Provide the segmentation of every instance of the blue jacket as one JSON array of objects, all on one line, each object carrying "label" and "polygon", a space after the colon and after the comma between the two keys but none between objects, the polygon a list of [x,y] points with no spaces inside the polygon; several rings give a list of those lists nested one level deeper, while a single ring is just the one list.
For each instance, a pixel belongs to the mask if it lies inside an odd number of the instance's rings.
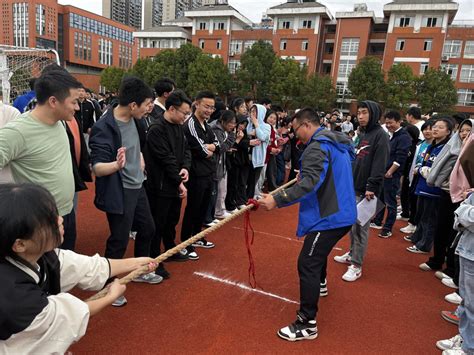
[{"label": "blue jacket", "polygon": [[253,147],[252,152],[252,164],[254,168],[261,167],[265,166],[265,160],[267,152],[267,148],[269,144],[271,131],[271,126],[263,121],[266,114],[266,108],[262,105],[256,104],[257,110],[257,115],[259,126],[256,130],[250,118],[248,118],[247,133],[255,130],[256,139],[260,139],[261,145]]},{"label": "blue jacket", "polygon": [[[115,120],[113,113],[113,109],[110,109],[105,112],[100,120],[95,123],[92,129],[89,141],[89,146],[91,150],[91,160],[92,166],[98,163],[107,163],[116,161],[117,151],[122,145],[122,140],[119,128]],[[96,187],[94,204],[100,210],[114,214],[123,214],[124,207],[123,200],[123,186],[120,172],[116,172],[108,176],[96,177],[95,183]],[[142,127],[139,125],[137,120],[135,120],[140,140],[140,144],[143,150],[146,137]]]},{"label": "blue jacket", "polygon": [[356,221],[357,214],[351,162],[355,159],[355,154],[349,138],[344,134],[327,130],[323,128],[319,128],[308,143],[300,159],[300,181],[291,187],[282,191],[274,196],[278,207],[288,206],[300,202],[297,235],[300,237],[312,232],[336,229],[353,225]]},{"label": "blue jacket", "polygon": [[427,149],[424,156],[424,159],[421,166],[417,168],[419,178],[416,186],[415,195],[422,196],[432,198],[439,198],[442,192],[441,188],[433,186],[428,185],[426,178],[422,176],[421,171],[422,168],[425,167],[431,168],[435,160],[444,147],[448,140],[446,138],[444,141],[435,144],[431,144]]},{"label": "blue jacket", "polygon": [[390,152],[389,159],[387,163],[387,170],[392,166],[395,161],[399,167],[392,176],[399,179],[403,172],[405,164],[409,154],[410,149],[412,144],[412,140],[410,136],[404,128],[402,128],[396,132],[394,132],[390,140]]},{"label": "blue jacket", "polygon": [[13,106],[18,109],[21,112],[19,113],[23,113],[28,109],[28,105],[36,98],[36,95],[34,91],[30,91],[18,97],[17,97],[13,103]]}]

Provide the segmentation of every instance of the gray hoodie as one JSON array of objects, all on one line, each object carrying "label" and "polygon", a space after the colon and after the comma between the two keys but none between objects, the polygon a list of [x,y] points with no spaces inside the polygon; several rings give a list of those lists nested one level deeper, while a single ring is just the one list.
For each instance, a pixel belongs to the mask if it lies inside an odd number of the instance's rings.
[{"label": "gray hoodie", "polygon": [[460,231],[462,234],[456,249],[456,254],[471,261],[474,261],[474,193],[471,194],[460,206],[455,212],[455,216],[454,229]]}]

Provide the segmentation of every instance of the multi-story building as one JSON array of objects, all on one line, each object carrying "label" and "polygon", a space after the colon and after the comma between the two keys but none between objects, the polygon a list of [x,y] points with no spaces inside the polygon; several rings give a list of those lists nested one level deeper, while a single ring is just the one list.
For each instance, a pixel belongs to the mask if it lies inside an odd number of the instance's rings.
[{"label": "multi-story building", "polygon": [[[137,29],[141,29],[142,27],[143,5],[142,0],[102,0],[102,15],[105,17],[110,19],[132,27]],[[146,4],[149,9],[151,5]],[[150,1],[145,0],[145,4]],[[151,13],[149,13],[151,17]]]},{"label": "multi-story building", "polygon": [[162,25],[163,7],[163,0],[144,0],[143,5],[142,23],[141,30],[159,26]]},{"label": "multi-story building", "polygon": [[191,10],[200,7],[202,4],[202,0],[163,0],[163,12],[162,21],[164,22],[171,21],[175,19],[179,18],[185,15],[185,11]]}]

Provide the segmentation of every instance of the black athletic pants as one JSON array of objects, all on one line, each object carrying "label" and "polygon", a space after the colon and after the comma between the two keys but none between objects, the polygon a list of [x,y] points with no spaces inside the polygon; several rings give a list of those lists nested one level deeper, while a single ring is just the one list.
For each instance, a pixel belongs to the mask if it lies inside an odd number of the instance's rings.
[{"label": "black athletic pants", "polygon": [[337,243],[351,228],[350,226],[335,229],[309,233],[305,238],[303,246],[298,259],[298,270],[300,281],[300,312],[306,316],[309,320],[315,319],[318,308],[318,304],[320,292],[320,283],[324,282],[326,276],[327,258],[333,248]]},{"label": "black athletic pants", "polygon": [[77,235],[76,224],[76,216],[74,208],[69,214],[63,216],[64,238],[63,242],[60,248],[75,251],[75,244]]}]

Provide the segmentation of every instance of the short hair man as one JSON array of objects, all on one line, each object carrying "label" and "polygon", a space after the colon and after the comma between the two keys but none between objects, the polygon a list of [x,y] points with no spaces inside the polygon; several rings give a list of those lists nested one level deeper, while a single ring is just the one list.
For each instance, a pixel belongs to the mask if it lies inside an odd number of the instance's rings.
[{"label": "short hair man", "polygon": [[[110,231],[106,244],[105,257],[115,259],[122,259],[127,248],[131,228],[137,231],[134,250],[135,257],[148,257],[150,252],[150,243],[155,231],[154,224],[145,190],[143,186],[144,178],[144,163],[140,148],[146,139],[139,129],[138,120],[142,119],[153,97],[153,91],[141,80],[134,77],[127,77],[122,80],[118,97],[119,105],[106,111],[101,119],[93,126],[90,138],[90,143],[92,167],[96,177],[96,187],[95,206],[106,213]],[[162,277],[153,273],[139,276],[135,281],[155,284],[163,281]],[[122,295],[113,305],[122,307],[127,301]]]},{"label": "short hair man", "polygon": [[156,97],[154,104],[154,108],[151,114],[151,116],[155,119],[162,115],[166,110],[166,101],[169,96],[176,88],[176,83],[170,79],[165,77],[157,81],[154,86]]},{"label": "short hair man", "polygon": [[[412,143],[411,138],[405,129],[401,125],[402,120],[400,114],[396,111],[390,111],[385,114],[385,124],[391,136],[390,141],[390,153],[384,178],[383,196],[382,196],[388,211],[386,220],[378,237],[387,238],[392,235],[392,229],[396,219],[397,213],[397,202],[396,198],[400,185],[400,180],[408,155]],[[374,226],[381,226],[384,215],[384,210],[381,210],[374,220]]]},{"label": "short hair man", "polygon": [[341,133],[328,131],[320,126],[319,117],[315,111],[307,107],[299,111],[294,117],[293,123],[294,133],[306,146],[301,158],[300,179],[296,184],[289,188],[283,190],[274,196],[266,195],[258,202],[268,210],[278,207],[284,207],[300,202],[297,236],[302,236],[306,235],[302,249],[298,259],[298,268],[300,283],[300,308],[297,314],[297,320],[292,324],[279,330],[278,334],[281,338],[291,341],[307,339],[315,339],[318,335],[316,323],[317,304],[320,296],[320,292],[327,292],[326,285],[326,269],[327,257],[335,245],[350,229],[356,220],[356,208],[351,167],[351,162],[353,158],[353,150],[350,139]]},{"label": "short hair man", "polygon": [[272,103],[271,99],[267,98],[263,98],[261,101],[261,103],[266,109],[267,110],[273,109],[272,108]]},{"label": "short hair man", "polygon": [[422,118],[421,109],[415,106],[411,106],[407,111],[405,117],[408,123],[415,125],[418,128],[420,132],[419,139],[424,141],[424,137],[421,128],[425,122]]},{"label": "short hair man", "polygon": [[55,198],[59,214],[64,218],[64,237],[63,248],[74,249],[76,236],[75,217],[73,202],[75,187],[69,143],[65,128],[60,121],[69,121],[74,120],[74,114],[78,106],[79,89],[83,86],[74,77],[64,70],[54,70],[43,73],[35,82],[34,90],[36,94],[37,104],[33,110],[26,112],[18,119],[11,122],[0,130],[0,169],[9,164],[11,168],[13,178],[16,183],[29,182],[44,186]]},{"label": "short hair man", "polygon": [[[217,165],[213,154],[219,150],[219,143],[216,136],[207,121],[215,110],[215,95],[211,92],[207,91],[203,91],[197,94],[195,102],[195,110],[192,116],[185,122],[184,131],[191,150],[192,158],[192,164],[187,185],[188,193],[187,204],[183,219],[181,233],[181,240],[185,241],[202,230],[205,217],[210,201],[213,188],[213,177],[217,169]],[[199,258],[194,247],[213,248],[215,245],[204,238],[182,251],[192,260],[198,260]]]},{"label": "short hair man", "polygon": [[[144,152],[144,156],[147,168],[147,183],[146,188],[156,228],[151,245],[151,257],[155,258],[161,254],[161,242],[163,242],[165,251],[175,247],[175,230],[180,218],[182,200],[187,196],[187,190],[184,184],[188,181],[191,164],[191,153],[184,132],[183,125],[186,118],[192,113],[190,100],[182,91],[178,90],[172,92],[168,97],[165,104],[166,110],[150,127],[147,136]],[[165,279],[170,276],[161,263],[156,272]],[[187,256],[177,253],[170,260],[181,261],[189,260]]]}]

